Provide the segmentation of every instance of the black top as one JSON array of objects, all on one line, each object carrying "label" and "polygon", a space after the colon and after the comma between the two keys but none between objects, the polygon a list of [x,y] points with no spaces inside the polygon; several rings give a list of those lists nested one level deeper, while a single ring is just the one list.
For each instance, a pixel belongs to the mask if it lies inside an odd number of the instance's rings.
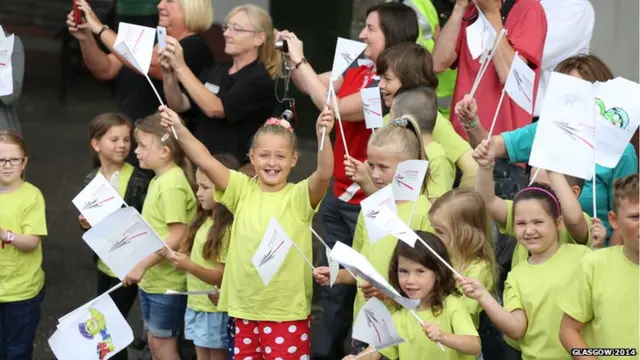
[{"label": "black top", "polygon": [[201,73],[200,79],[210,91],[214,92],[220,99],[224,107],[225,118],[209,118],[199,109],[194,101],[190,99],[192,107],[190,111],[193,115],[190,126],[195,137],[201,141],[213,155],[225,153],[232,155],[243,164],[248,162],[248,152],[252,138],[255,133],[274,112],[276,105],[276,100],[274,91],[275,81],[271,77],[262,63],[257,60],[233,74],[228,74],[232,63],[222,63],[208,68]]},{"label": "black top", "polygon": [[[116,97],[118,111],[126,115],[133,121],[155,113],[160,105],[151,87],[144,76],[131,69],[126,66],[123,66],[115,79],[117,88]],[[199,35],[191,35],[180,40],[186,64],[193,73],[198,74],[213,64],[213,57],[210,49],[204,39]],[[163,88],[162,81],[151,78],[161,98],[166,103]]]},{"label": "black top", "polygon": [[[135,208],[140,213],[142,213],[142,208],[144,203],[151,178],[142,170],[135,166],[134,169],[130,179],[129,179],[123,199],[127,205]],[[83,188],[87,186],[96,176],[100,168],[95,168],[86,175],[83,184]]]}]

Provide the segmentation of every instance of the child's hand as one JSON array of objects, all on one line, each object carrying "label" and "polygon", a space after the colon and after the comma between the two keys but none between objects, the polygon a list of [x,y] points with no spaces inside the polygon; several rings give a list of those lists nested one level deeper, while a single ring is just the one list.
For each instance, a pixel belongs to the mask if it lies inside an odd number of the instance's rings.
[{"label": "child's hand", "polygon": [[177,133],[179,134],[186,129],[181,120],[178,114],[167,106],[165,105],[159,107],[161,121],[161,125],[170,133],[172,125]]},{"label": "child's hand", "polygon": [[126,275],[122,282],[125,287],[137,284],[141,281],[144,276],[146,272],[146,269],[139,264],[138,264]]},{"label": "child's hand", "polygon": [[189,256],[183,253],[181,253],[176,251],[172,251],[172,252],[167,254],[167,258],[172,262],[174,267],[179,271],[188,271],[188,267],[189,268],[191,263],[192,263]]},{"label": "child's hand", "polygon": [[459,280],[462,286],[463,291],[466,296],[475,300],[479,301],[482,296],[484,296],[487,292],[481,282],[476,279],[470,278],[466,278],[463,280]]},{"label": "child's hand", "polygon": [[591,233],[592,239],[591,244],[592,249],[600,249],[604,247],[606,236],[606,230],[601,220],[597,218],[592,218]]},{"label": "child's hand", "polygon": [[325,139],[327,134],[330,134],[332,130],[334,125],[335,119],[333,111],[327,105],[318,117],[316,127],[317,135],[320,139],[322,136],[323,128],[325,128]]},{"label": "child's hand", "polygon": [[435,342],[440,342],[442,335],[439,326],[432,322],[427,322],[423,325],[423,329],[425,333],[428,337],[429,339]]},{"label": "child's hand", "polygon": [[317,283],[322,286],[326,286],[330,285],[330,268],[325,266],[320,266],[322,267],[315,267],[317,268],[313,271],[313,275]]},{"label": "child's hand", "polygon": [[352,157],[345,156],[344,164],[345,166],[345,173],[347,177],[358,184],[365,182],[370,179],[368,165]]},{"label": "child's hand", "polygon": [[362,281],[362,282],[359,286],[366,300],[371,299],[369,298],[375,297],[382,301],[386,301],[386,295],[383,293],[377,288],[366,281]]},{"label": "child's hand", "polygon": [[218,304],[220,293],[218,292],[214,294],[208,294],[208,297],[211,302],[215,305],[217,306]]},{"label": "child's hand", "polygon": [[456,115],[461,123],[466,125],[470,123],[477,118],[477,104],[474,98],[471,98],[469,94],[466,94],[461,101],[457,103],[455,107],[455,111]]},{"label": "child's hand", "polygon": [[485,139],[473,150],[472,156],[478,164],[480,168],[487,169],[492,168],[495,163],[495,156],[494,152],[492,148],[491,139]]},{"label": "child's hand", "polygon": [[91,228],[91,226],[83,215],[79,215],[78,220],[81,228],[85,230],[87,230]]}]

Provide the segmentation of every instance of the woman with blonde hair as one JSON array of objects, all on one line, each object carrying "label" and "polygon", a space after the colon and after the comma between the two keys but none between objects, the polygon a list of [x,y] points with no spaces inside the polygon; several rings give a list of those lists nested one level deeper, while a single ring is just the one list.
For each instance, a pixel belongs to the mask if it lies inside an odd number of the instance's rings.
[{"label": "woman with blonde hair", "polygon": [[199,73],[190,70],[185,66],[180,44],[170,37],[166,38],[169,46],[159,55],[164,75],[164,89],[169,107],[179,113],[193,112],[189,124],[194,136],[205,145],[212,154],[228,153],[240,161],[242,165],[248,164],[249,140],[262,125],[266,119],[273,115],[276,104],[274,89],[275,81],[280,69],[280,54],[275,45],[274,30],[271,17],[265,10],[254,5],[246,4],[235,8],[227,15],[223,33],[225,40],[225,53],[231,57],[231,61],[214,65]]},{"label": "woman with blonde hair", "polygon": [[[86,0],[76,0],[85,22],[79,25],[74,21],[73,12],[68,13],[67,22],[69,32],[78,40],[84,61],[93,76],[100,80],[115,80],[116,88],[117,110],[125,115],[130,119],[135,120],[155,113],[159,104],[156,96],[144,77],[134,67],[113,51],[117,35],[116,31],[112,30],[101,22]],[[195,73],[199,73],[213,62],[211,51],[204,38],[199,34],[209,29],[213,21],[213,9],[210,0],[161,0],[158,4],[158,25],[166,28],[167,35],[179,41],[184,53],[185,64]],[[148,74],[163,98],[161,81],[164,77],[158,58],[156,44]],[[107,48],[108,52],[103,51],[96,38]],[[137,164],[133,155],[128,160]]]}]

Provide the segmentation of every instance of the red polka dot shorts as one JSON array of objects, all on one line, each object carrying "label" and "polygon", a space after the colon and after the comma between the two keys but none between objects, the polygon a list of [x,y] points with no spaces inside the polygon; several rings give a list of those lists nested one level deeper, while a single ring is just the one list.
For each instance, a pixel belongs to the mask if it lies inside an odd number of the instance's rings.
[{"label": "red polka dot shorts", "polygon": [[252,321],[240,319],[235,319],[235,333],[234,360],[310,360],[310,322],[308,319],[296,321],[277,322],[267,321]]}]

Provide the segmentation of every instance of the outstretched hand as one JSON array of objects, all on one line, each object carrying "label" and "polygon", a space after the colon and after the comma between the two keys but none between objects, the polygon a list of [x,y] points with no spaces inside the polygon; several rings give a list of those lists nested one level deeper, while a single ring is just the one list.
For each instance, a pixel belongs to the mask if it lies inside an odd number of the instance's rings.
[{"label": "outstretched hand", "polygon": [[495,155],[491,145],[492,139],[485,139],[473,150],[472,156],[478,164],[480,168],[484,169],[488,169],[492,168],[495,163]]},{"label": "outstretched hand", "polygon": [[333,110],[329,106],[325,106],[325,107],[318,117],[316,125],[316,131],[318,138],[322,138],[323,127],[325,132],[325,136],[331,132],[335,123],[335,118]]},{"label": "outstretched hand", "polygon": [[478,301],[487,293],[487,291],[479,280],[471,278],[464,278],[463,280],[459,280],[462,286],[463,293],[468,297]]},{"label": "outstretched hand", "polygon": [[160,112],[161,125],[170,133],[172,131],[171,127],[173,127],[178,135],[185,132],[186,128],[180,118],[178,114],[167,106],[163,105],[158,108]]},{"label": "outstretched hand", "polygon": [[455,107],[455,113],[460,122],[464,125],[467,125],[476,120],[478,107],[476,101],[470,95],[466,94],[461,101],[458,102]]},{"label": "outstretched hand", "polygon": [[366,162],[362,162],[352,157],[345,155],[344,166],[345,164],[345,172],[346,176],[357,184],[361,184],[371,178],[369,173],[368,166]]}]

